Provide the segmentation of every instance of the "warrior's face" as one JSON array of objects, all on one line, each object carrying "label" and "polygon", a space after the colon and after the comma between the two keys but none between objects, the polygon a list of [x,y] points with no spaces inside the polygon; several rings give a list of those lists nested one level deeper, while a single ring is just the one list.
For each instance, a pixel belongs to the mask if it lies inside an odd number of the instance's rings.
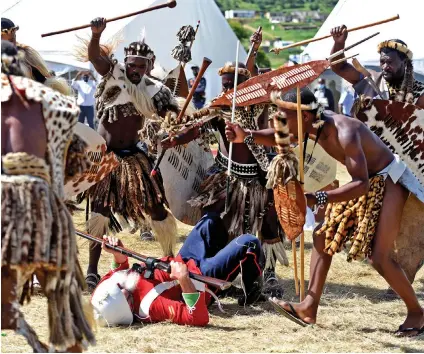
[{"label": "warrior's face", "polygon": [[380,66],[384,79],[389,82],[402,80],[404,75],[405,69],[405,60],[402,59],[397,52],[393,50],[394,51],[381,52],[380,61]]},{"label": "warrior's face", "polygon": [[[230,90],[234,88],[235,74],[233,73],[226,73],[222,75],[222,88],[223,92],[229,91]],[[242,83],[248,78],[244,77],[246,76],[240,75],[238,77],[238,85]]]},{"label": "warrior's face", "polygon": [[126,75],[130,82],[136,85],[140,83],[142,78],[147,72],[149,69],[149,60],[144,58],[139,57],[135,57],[129,56],[131,57],[127,57],[125,62],[126,68]]},{"label": "warrior's face", "polygon": [[[279,111],[284,112],[286,116],[287,124],[289,131],[290,135],[293,135],[294,139],[298,142],[298,128],[297,111],[295,110],[283,109],[279,109]],[[310,112],[302,111],[302,118],[303,132],[308,132],[312,126],[313,116]]]}]

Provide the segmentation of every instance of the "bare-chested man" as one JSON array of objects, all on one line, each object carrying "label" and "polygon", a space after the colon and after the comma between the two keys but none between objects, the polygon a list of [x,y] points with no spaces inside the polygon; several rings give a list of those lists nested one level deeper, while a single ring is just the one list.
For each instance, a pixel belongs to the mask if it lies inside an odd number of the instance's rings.
[{"label": "bare-chested man", "polygon": [[[119,167],[88,191],[93,213],[88,225],[92,234],[101,238],[106,233],[108,224],[111,229],[120,232],[121,228],[113,217],[112,213],[116,214],[124,221],[141,224],[148,220],[166,256],[173,254],[176,234],[176,219],[168,208],[161,176],[151,177],[150,174],[153,164],[139,141],[139,131],[143,126],[146,117],[163,117],[168,110],[178,112],[178,105],[169,89],[161,83],[147,76],[152,67],[154,55],[149,46],[143,42],[133,42],[125,49],[125,63],[121,64],[105,55],[104,48],[100,46],[100,37],[106,26],[105,18],[96,18],[91,22],[92,38],[88,45],[88,57],[96,70],[103,78],[97,88],[96,99],[97,117],[99,121],[98,132],[106,141],[108,149],[114,152],[120,161]],[[90,289],[94,289],[100,279],[96,271],[102,248],[98,245],[91,245],[89,263],[86,280]]]},{"label": "bare-chested man", "polygon": [[[407,47],[406,43],[398,39],[392,39],[380,43],[377,49],[380,56],[380,63],[381,73],[372,72],[373,79],[379,88],[383,96],[382,99],[387,99],[414,104],[424,109],[424,84],[414,79],[412,58],[414,53]],[[367,83],[362,74],[346,61],[332,66],[332,70],[346,80],[351,83],[358,94],[373,97],[378,95]],[[331,54],[345,48],[345,44],[348,36],[346,26],[342,25],[332,29],[331,34],[333,35],[334,43]],[[335,61],[345,56],[341,55],[332,59]]]},{"label": "bare-chested man", "polygon": [[[219,132],[219,148],[215,164],[209,170],[206,178],[202,183],[199,195],[193,198],[189,202],[192,206],[200,207],[205,211],[213,211],[221,213],[231,238],[244,233],[260,234],[266,256],[266,267],[264,272],[265,286],[265,291],[274,296],[282,296],[283,290],[275,275],[275,265],[277,260],[287,266],[288,262],[282,242],[282,230],[280,229],[273,204],[273,194],[265,188],[266,180],[266,173],[269,163],[267,151],[263,146],[253,143],[249,137],[244,142],[233,146],[231,179],[229,191],[229,206],[226,214],[224,215],[226,197],[226,187],[229,147],[230,143],[225,136],[225,121],[231,120],[231,109],[226,108],[213,112],[218,117],[211,121],[212,128]],[[236,108],[235,119],[241,126],[252,131],[268,128],[267,105]],[[187,143],[197,138],[201,132],[198,127],[187,132],[162,141],[162,147],[168,148]],[[235,63],[227,63],[219,71],[222,81],[223,92],[233,89],[235,78]],[[243,63],[239,63],[238,74],[238,80],[239,84],[250,78],[251,74]]]},{"label": "bare-chested man", "polygon": [[[64,181],[67,177],[65,156],[74,155],[69,149],[79,112],[75,100],[23,76],[22,64],[12,43],[2,40],[1,109],[1,190],[2,198],[1,215],[2,272],[1,283],[1,330],[9,329],[23,335],[35,352],[45,352],[49,350],[81,351],[83,342],[87,340],[94,344],[94,336],[86,317],[89,313],[88,309],[83,309],[81,290],[85,287],[77,257],[76,237],[72,219],[64,203]],[[49,336],[47,345],[40,342],[34,330],[28,325],[19,309],[20,303],[31,298],[32,275],[35,273],[48,300]],[[77,167],[78,161],[72,156],[73,167]]]},{"label": "bare-chested man", "polygon": [[[403,300],[407,308],[407,317],[396,333],[397,336],[413,336],[423,331],[424,323],[424,309],[420,306],[413,288],[401,268],[390,256],[394,241],[399,231],[402,211],[412,185],[419,186],[419,182],[412,173],[389,149],[385,144],[360,121],[329,111],[321,111],[312,92],[305,87],[301,92],[303,131],[315,136],[319,135],[318,142],[327,153],[345,166],[352,178],[352,182],[329,192],[306,193],[308,206],[325,206],[328,202],[345,210],[347,215],[357,218],[360,226],[365,225],[359,230],[349,219],[336,221],[334,212],[314,232],[314,246],[311,259],[309,288],[306,298],[299,305],[273,300],[288,317],[303,325],[316,323],[318,307],[327,275],[332,259],[331,255],[340,250],[350,236],[350,232],[364,236],[363,243],[354,243],[348,254],[355,259],[358,246],[366,246],[363,250],[364,256],[369,256],[371,263]],[[272,99],[279,107],[281,114],[285,114],[289,130],[296,140],[304,140],[297,135],[296,89],[284,94],[276,94]],[[240,142],[250,134],[237,125],[227,123],[226,133],[229,140]],[[274,129],[253,132],[253,138],[256,143],[266,145],[275,145]],[[335,232],[328,234],[324,232],[333,221],[336,225],[335,230],[342,232],[340,242],[327,244],[326,237],[334,237]],[[360,205],[365,201],[371,207],[376,205],[371,214],[366,210],[365,219]],[[424,191],[417,186],[417,197],[424,202]],[[341,222],[346,223],[342,230],[336,230]]]}]

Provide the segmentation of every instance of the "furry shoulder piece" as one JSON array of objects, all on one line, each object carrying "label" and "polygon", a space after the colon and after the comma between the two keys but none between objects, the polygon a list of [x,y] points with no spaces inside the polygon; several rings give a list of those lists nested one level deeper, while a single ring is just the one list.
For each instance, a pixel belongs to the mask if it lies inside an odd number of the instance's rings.
[{"label": "furry shoulder piece", "polygon": [[47,163],[50,165],[52,187],[55,193],[62,199],[64,195],[63,191],[65,163],[68,147],[73,135],[73,131],[78,119],[79,110],[74,98],[62,94],[46,86],[25,77],[9,76],[13,86],[12,90],[10,82],[5,74],[1,74],[1,102],[7,102],[12,96],[14,90],[21,95],[23,99],[41,103],[47,134],[48,152],[46,158]]}]

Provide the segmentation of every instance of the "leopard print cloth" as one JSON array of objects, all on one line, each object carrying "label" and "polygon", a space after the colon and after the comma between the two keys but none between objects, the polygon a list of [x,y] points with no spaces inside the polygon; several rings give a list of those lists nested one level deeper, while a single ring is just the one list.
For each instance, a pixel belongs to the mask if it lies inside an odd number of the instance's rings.
[{"label": "leopard print cloth", "polygon": [[[20,94],[28,100],[41,103],[47,134],[47,144],[48,148],[46,161],[49,164],[53,191],[62,199],[64,196],[65,164],[68,147],[73,135],[73,130],[78,120],[80,110],[73,97],[63,95],[58,92],[30,79],[22,77],[11,76],[14,87]],[[13,92],[6,74],[1,74],[1,102],[7,102],[11,97]]]},{"label": "leopard print cloth", "polygon": [[[264,109],[265,105],[253,105],[248,107],[236,108],[235,117],[235,122],[239,124],[243,129],[247,130],[247,129],[255,131],[259,129],[256,120],[262,113]],[[246,144],[252,153],[258,163],[260,167],[263,171],[267,171],[269,166],[269,161],[266,150],[262,145],[258,145],[253,143],[254,144]],[[221,118],[227,121],[231,121],[231,111],[222,109],[221,112]]]}]

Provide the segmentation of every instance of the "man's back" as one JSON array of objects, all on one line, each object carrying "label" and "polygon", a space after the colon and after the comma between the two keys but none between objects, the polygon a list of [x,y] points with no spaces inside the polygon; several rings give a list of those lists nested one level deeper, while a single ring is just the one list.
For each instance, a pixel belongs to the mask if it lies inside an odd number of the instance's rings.
[{"label": "man's back", "polygon": [[366,161],[369,175],[371,176],[379,172],[387,166],[394,158],[392,153],[386,145],[371,131],[363,123],[358,120],[339,114],[333,112],[325,111],[325,123],[323,133],[324,137],[320,138],[319,143],[331,156],[345,165],[350,163],[346,157],[350,155],[346,151],[348,146],[359,151],[362,150]]}]

